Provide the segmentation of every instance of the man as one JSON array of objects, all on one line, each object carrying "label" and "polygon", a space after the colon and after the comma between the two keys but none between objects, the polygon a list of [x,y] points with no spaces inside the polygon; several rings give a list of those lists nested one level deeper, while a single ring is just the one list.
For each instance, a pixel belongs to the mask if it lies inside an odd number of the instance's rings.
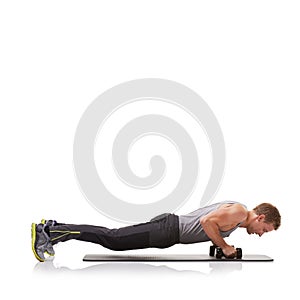
[{"label": "man", "polygon": [[109,229],[105,227],[88,225],[78,225],[59,223],[53,220],[43,221],[39,224],[33,223],[31,231],[32,241],[32,249],[35,256],[40,262],[45,260],[44,253],[54,256],[54,251],[53,246],[59,242],[63,242],[73,239],[100,244],[104,247],[117,251],[148,248],[152,247],[159,248],[166,248],[176,244],[188,244],[200,242],[212,241],[214,245],[220,247],[226,257],[233,257],[237,254],[235,248],[227,244],[224,239],[230,235],[236,228],[246,228],[248,234],[257,234],[261,236],[266,232],[279,229],[281,222],[281,217],[277,208],[271,204],[267,203],[263,203],[257,206],[252,210],[248,211],[245,205],[232,201],[225,201],[200,208],[186,215],[164,214],[154,218],[148,222],[116,229]]}]

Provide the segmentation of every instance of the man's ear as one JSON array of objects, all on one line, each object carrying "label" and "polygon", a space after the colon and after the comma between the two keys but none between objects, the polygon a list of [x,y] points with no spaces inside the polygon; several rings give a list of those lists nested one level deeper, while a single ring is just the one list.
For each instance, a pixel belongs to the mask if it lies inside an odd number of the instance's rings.
[{"label": "man's ear", "polygon": [[258,216],[257,220],[260,222],[264,222],[265,218],[265,216],[266,215],[262,214]]}]

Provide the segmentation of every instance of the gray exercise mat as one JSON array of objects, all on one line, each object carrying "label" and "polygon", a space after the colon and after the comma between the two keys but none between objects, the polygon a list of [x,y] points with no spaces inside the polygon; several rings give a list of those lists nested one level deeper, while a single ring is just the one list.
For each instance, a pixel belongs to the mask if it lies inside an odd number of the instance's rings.
[{"label": "gray exercise mat", "polygon": [[212,257],[208,255],[194,254],[152,254],[154,255],[148,254],[116,255],[90,254],[84,255],[83,261],[192,261],[196,262],[197,261],[207,261],[220,262],[235,261],[262,262],[273,261],[273,258],[265,255],[255,255],[257,254],[249,255],[244,255],[241,259],[231,258],[233,259],[228,258],[224,258],[218,259],[216,257]]}]

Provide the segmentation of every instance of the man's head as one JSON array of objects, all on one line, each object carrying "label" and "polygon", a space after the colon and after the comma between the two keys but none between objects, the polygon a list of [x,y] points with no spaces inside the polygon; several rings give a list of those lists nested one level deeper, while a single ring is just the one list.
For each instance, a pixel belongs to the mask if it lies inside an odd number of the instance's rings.
[{"label": "man's head", "polygon": [[261,237],[265,232],[269,232],[273,230],[277,230],[280,227],[281,223],[281,216],[277,208],[271,204],[267,203],[262,203],[254,208],[253,211],[253,217],[250,223],[247,228],[247,232],[250,234],[257,234]]}]

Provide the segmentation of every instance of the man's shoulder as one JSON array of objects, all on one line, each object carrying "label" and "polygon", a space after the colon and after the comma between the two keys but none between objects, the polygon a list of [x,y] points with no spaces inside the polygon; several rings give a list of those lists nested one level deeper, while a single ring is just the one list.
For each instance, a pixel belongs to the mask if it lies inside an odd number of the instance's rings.
[{"label": "man's shoulder", "polygon": [[241,203],[237,202],[237,203],[232,204],[230,208],[232,214],[241,219],[245,219],[246,218],[248,214],[248,210],[247,210],[246,206]]},{"label": "man's shoulder", "polygon": [[230,200],[223,200],[225,201],[221,201],[217,203],[211,205],[218,205],[220,208],[223,204],[224,205],[232,206],[232,205],[244,207],[246,210],[247,208],[247,206],[241,202]]},{"label": "man's shoulder", "polygon": [[238,215],[241,217],[243,217],[247,215],[248,211],[246,206],[242,203],[235,201],[223,201],[219,207],[219,209],[220,209],[226,213],[226,211],[230,214]]}]

